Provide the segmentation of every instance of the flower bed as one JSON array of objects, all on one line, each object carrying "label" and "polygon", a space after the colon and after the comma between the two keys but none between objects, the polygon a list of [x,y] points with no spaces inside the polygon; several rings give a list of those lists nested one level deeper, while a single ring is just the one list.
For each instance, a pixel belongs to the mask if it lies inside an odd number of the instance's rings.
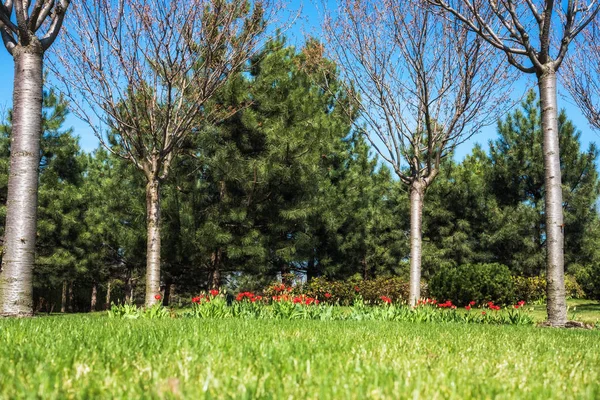
[{"label": "flower bed", "polygon": [[365,302],[360,294],[356,294],[352,306],[343,306],[332,302],[326,291],[321,299],[303,294],[295,295],[290,287],[279,286],[273,296],[264,296],[248,292],[241,292],[232,299],[215,290],[195,296],[191,300],[191,307],[178,314],[159,305],[146,309],[130,305],[113,305],[108,313],[109,317],[132,318],[201,318],[294,319],[327,320],[370,320],[379,321],[479,323],[488,324],[513,324],[524,325],[533,323],[533,319],[524,309],[525,302],[521,301],[513,306],[503,308],[491,302],[479,305],[472,301],[466,306],[459,308],[449,300],[442,302],[428,298],[420,301],[413,308],[382,294],[375,304]]}]

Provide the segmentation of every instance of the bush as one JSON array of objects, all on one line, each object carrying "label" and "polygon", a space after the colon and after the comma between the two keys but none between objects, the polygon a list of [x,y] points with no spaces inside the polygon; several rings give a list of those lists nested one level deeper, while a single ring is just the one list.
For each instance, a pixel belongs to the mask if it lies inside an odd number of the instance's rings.
[{"label": "bush", "polygon": [[587,298],[596,300],[600,300],[600,265],[587,265],[583,266],[579,265],[576,265],[575,268],[570,268],[574,274],[574,277],[581,287],[582,290]]},{"label": "bush", "polygon": [[495,263],[491,264],[467,264],[456,267],[443,267],[429,282],[430,295],[440,301],[449,300],[459,306],[466,306],[471,300],[480,304],[492,301],[497,304],[513,304],[516,298],[511,273],[507,266],[500,264]]},{"label": "bush", "polygon": [[301,293],[329,303],[338,303],[344,305],[349,305],[353,304],[356,297],[360,295],[366,303],[376,304],[381,302],[381,296],[385,296],[396,302],[407,302],[409,291],[409,284],[404,279],[397,277],[380,277],[369,280],[362,280],[360,277],[356,276],[346,281],[330,281],[323,277],[314,278],[300,288],[294,289],[295,292]]},{"label": "bush", "polygon": [[545,300],[546,296],[546,279],[538,276],[534,277],[513,276],[513,281],[516,298],[528,302],[532,302]]},{"label": "bush", "polygon": [[[528,302],[543,301],[546,299],[546,279],[543,277],[529,277],[515,276],[513,279],[513,283],[515,290],[515,294],[518,300],[524,300]],[[584,298],[586,294],[578,282],[575,276],[571,275],[565,275],[565,289],[567,298]]]}]

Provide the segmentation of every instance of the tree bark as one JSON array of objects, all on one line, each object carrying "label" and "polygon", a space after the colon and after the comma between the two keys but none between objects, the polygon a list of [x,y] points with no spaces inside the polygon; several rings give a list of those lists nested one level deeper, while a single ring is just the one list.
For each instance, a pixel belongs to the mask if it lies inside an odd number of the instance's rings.
[{"label": "tree bark", "polygon": [[161,301],[155,297],[161,294],[160,287],[160,255],[161,249],[160,226],[160,197],[159,188],[160,190],[159,180],[157,178],[149,180],[147,184],[146,189],[147,211],[147,252],[146,275],[146,283],[145,306],[150,307]]},{"label": "tree bark", "polygon": [[220,268],[222,257],[222,250],[219,248],[213,253],[211,258],[212,260],[212,271],[210,272],[209,283],[209,288],[217,290],[220,288],[221,280],[221,272]]},{"label": "tree bark", "polygon": [[43,50],[39,41],[34,38],[27,47],[18,46],[13,50],[14,66],[13,118],[12,122],[11,147],[4,243],[4,252],[0,269],[0,316],[33,316],[33,295],[32,272],[35,259],[35,253],[38,181],[38,172],[40,156],[40,140],[42,128]]},{"label": "tree bark", "polygon": [[104,309],[107,310],[110,308],[111,295],[112,283],[110,279],[107,284],[107,290],[106,294],[105,305]]},{"label": "tree bark", "polygon": [[164,291],[164,295],[162,300],[162,304],[164,307],[168,307],[170,303],[171,299],[171,281],[166,279]]},{"label": "tree bark", "polygon": [[61,304],[61,313],[65,313],[66,312],[67,304],[67,281],[63,281],[62,293]]},{"label": "tree bark", "polygon": [[545,179],[545,192],[546,243],[547,249],[546,272],[547,288],[547,304],[548,322],[554,326],[564,326],[567,320],[567,314],[564,279],[564,234],[562,188],[559,149],[556,75],[553,65],[549,65],[542,73],[538,74],[538,83],[540,95],[540,99],[543,136],[543,144]]},{"label": "tree bark", "polygon": [[71,281],[69,282],[68,291],[68,312],[71,313],[74,311],[74,287],[73,281]]},{"label": "tree bark", "polygon": [[410,272],[409,295],[409,305],[415,305],[420,298],[421,265],[422,253],[422,214],[425,185],[416,179],[410,186]]},{"label": "tree bark", "polygon": [[210,288],[215,290],[219,290],[221,281],[221,272],[219,266],[216,266],[213,270],[211,275],[211,279]]},{"label": "tree bark", "polygon": [[127,272],[127,276],[125,286],[125,303],[130,304],[133,302],[133,289],[132,276],[132,272],[130,268],[128,268]]},{"label": "tree bark", "polygon": [[95,282],[94,281],[92,286],[91,303],[91,312],[94,312],[96,308],[97,298],[97,283]]},{"label": "tree bark", "polygon": [[318,272],[315,265],[316,264],[314,256],[311,256],[308,261],[307,266],[307,281],[309,282],[314,278],[318,276]]}]

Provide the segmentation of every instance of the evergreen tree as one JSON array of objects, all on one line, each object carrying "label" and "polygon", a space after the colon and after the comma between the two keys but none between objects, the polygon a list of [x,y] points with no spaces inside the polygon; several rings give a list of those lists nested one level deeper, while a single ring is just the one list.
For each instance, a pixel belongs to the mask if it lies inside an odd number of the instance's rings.
[{"label": "evergreen tree", "polygon": [[378,159],[371,156],[370,148],[362,135],[352,135],[349,139],[342,142],[344,148],[330,165],[321,198],[323,203],[313,225],[315,231],[314,244],[318,272],[332,278],[345,278],[359,273],[365,280],[381,274],[400,273],[408,277],[408,270],[400,268],[408,266],[401,261],[408,253],[408,243],[399,221],[408,221],[407,208],[398,214],[399,207],[406,204],[406,194],[398,182],[393,182],[389,169],[378,164]]}]

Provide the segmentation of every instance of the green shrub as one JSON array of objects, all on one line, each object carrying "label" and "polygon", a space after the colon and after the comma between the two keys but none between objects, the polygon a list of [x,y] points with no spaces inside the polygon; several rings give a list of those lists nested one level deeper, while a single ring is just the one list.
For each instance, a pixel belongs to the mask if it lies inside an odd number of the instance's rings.
[{"label": "green shrub", "polygon": [[360,295],[366,303],[374,304],[381,302],[381,296],[389,297],[393,302],[407,302],[409,291],[409,284],[404,279],[397,277],[380,277],[369,280],[362,280],[360,277],[356,276],[346,281],[330,281],[323,277],[314,278],[310,281],[299,288],[294,288],[294,293],[301,293],[329,303],[338,303],[344,305],[352,305],[356,297]]},{"label": "green shrub", "polygon": [[429,289],[432,296],[440,301],[451,300],[456,306],[466,306],[471,300],[480,304],[491,301],[497,304],[513,304],[516,299],[513,284],[513,279],[507,266],[500,264],[494,263],[492,264],[467,264],[456,267],[447,267],[440,269],[438,273],[432,277],[429,283]]},{"label": "green shrub", "polygon": [[577,265],[569,269],[573,272],[575,278],[585,295],[589,299],[600,300],[600,265],[584,265],[586,266]]},{"label": "green shrub", "polygon": [[[543,301],[546,299],[546,278],[537,276],[535,277],[531,277],[513,276],[513,283],[517,300],[524,300],[528,302]],[[578,279],[572,275],[565,275],[565,289],[567,298],[584,298],[586,294],[578,282]]]},{"label": "green shrub", "polygon": [[523,300],[529,303],[542,300],[545,300],[546,294],[546,279],[538,276],[534,277],[513,276],[513,282],[516,298],[519,300]]},{"label": "green shrub", "polygon": [[565,289],[567,298],[580,299],[585,298],[585,293],[575,277],[571,275],[565,275]]}]

